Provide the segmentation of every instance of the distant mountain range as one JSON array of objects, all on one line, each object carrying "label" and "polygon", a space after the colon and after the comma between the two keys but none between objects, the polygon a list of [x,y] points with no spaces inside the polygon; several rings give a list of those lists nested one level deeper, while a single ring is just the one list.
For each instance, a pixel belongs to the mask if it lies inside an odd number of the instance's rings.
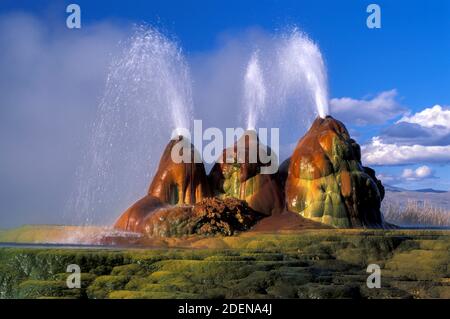
[{"label": "distant mountain range", "polygon": [[449,191],[441,190],[437,190],[430,188],[419,189],[413,190],[406,189],[394,186],[388,185],[384,185],[386,191],[393,192],[409,192],[428,193],[446,193]]}]

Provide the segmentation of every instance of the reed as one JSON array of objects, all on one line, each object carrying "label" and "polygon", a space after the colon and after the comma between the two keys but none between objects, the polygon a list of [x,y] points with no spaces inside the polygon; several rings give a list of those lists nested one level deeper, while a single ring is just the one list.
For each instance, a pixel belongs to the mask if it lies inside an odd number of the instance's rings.
[{"label": "reed", "polygon": [[432,204],[428,201],[423,201],[409,200],[404,204],[389,202],[383,203],[382,208],[383,214],[386,221],[402,226],[421,226],[444,227],[450,226],[450,211]]}]

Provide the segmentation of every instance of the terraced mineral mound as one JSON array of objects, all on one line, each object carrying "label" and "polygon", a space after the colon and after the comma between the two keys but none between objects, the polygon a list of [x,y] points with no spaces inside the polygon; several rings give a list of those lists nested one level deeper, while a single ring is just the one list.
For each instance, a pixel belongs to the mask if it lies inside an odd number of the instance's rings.
[{"label": "terraced mineral mound", "polygon": [[290,159],[285,189],[287,208],[291,211],[299,213],[304,217],[336,227],[348,228],[353,227],[365,227],[378,228],[384,226],[380,210],[381,202],[384,196],[384,188],[375,176],[375,171],[367,167],[362,166],[360,146],[350,136],[343,123],[327,115],[326,119],[317,118],[308,132],[298,143]]},{"label": "terraced mineral mound", "polygon": [[[276,155],[268,148],[261,145],[258,137],[255,131],[249,130],[231,147],[224,150],[221,156],[212,169],[209,175],[210,183],[213,193],[221,198],[232,197],[245,200],[252,209],[268,216],[281,213],[284,208],[284,200],[281,189],[277,172],[270,174],[262,174],[262,168],[270,165],[271,161],[277,161]],[[251,156],[255,156],[253,160]]]}]

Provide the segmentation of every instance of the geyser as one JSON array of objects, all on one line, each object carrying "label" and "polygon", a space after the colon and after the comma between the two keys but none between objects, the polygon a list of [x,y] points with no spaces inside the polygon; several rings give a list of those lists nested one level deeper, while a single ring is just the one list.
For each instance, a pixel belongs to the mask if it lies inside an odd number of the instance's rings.
[{"label": "geyser", "polygon": [[317,113],[321,118],[325,118],[329,113],[328,104],[327,75],[321,52],[316,44],[307,37],[307,35],[294,28],[290,33],[283,35],[277,49],[277,60],[279,71],[279,82],[281,86],[281,90],[285,95],[294,94],[296,90],[304,90],[310,97],[313,101],[317,109]]},{"label": "geyser", "polygon": [[[289,144],[297,140],[299,134],[306,130],[317,116],[324,118],[328,115],[328,97],[326,68],[320,50],[316,44],[296,28],[294,28],[273,36],[270,40],[252,43],[252,47],[258,47],[252,50],[244,72],[242,73],[243,97],[242,102],[243,112],[246,116],[245,121],[246,129],[253,129],[263,127],[283,127],[282,138]],[[288,155],[283,153],[282,157]]]},{"label": "geyser", "polygon": [[138,26],[131,38],[125,42],[122,54],[113,61],[107,78],[105,92],[98,108],[98,114],[94,123],[90,143],[83,163],[77,173],[77,188],[68,206],[67,211],[76,223],[110,222],[111,212],[116,212],[126,208],[130,203],[141,196],[151,176],[156,170],[159,157],[172,131],[177,128],[181,132],[192,123],[192,104],[191,81],[187,64],[179,46],[154,28]]},{"label": "geyser", "polygon": [[247,67],[244,82],[244,100],[245,108],[247,112],[247,129],[252,130],[256,129],[256,124],[259,116],[264,113],[264,109],[266,104],[266,90],[263,76],[261,68],[259,61],[258,52],[254,52],[252,55]]}]

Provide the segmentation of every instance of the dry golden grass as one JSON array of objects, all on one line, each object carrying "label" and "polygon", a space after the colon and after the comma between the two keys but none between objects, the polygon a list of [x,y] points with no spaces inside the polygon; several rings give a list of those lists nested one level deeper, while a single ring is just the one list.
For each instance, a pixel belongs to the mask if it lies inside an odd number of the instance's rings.
[{"label": "dry golden grass", "polygon": [[408,200],[404,206],[396,203],[386,203],[383,207],[383,214],[386,221],[403,226],[421,226],[444,227],[450,227],[450,211],[434,206],[429,201],[420,202],[412,200]]}]

